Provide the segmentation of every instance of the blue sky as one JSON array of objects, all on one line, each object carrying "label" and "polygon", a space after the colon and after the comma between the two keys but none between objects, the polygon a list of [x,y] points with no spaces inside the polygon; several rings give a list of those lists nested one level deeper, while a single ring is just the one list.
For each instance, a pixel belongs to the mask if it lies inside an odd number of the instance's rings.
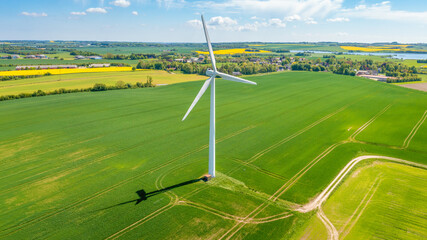
[{"label": "blue sky", "polygon": [[215,1],[185,0],[23,0],[2,0],[0,11],[0,40],[86,40],[109,41],[166,42],[204,42],[200,21],[200,14],[204,14],[213,42],[253,41],[284,42],[306,41],[371,42],[397,41],[407,43],[427,43],[427,0],[393,0],[387,1],[365,0],[358,1],[352,0],[221,0]]}]

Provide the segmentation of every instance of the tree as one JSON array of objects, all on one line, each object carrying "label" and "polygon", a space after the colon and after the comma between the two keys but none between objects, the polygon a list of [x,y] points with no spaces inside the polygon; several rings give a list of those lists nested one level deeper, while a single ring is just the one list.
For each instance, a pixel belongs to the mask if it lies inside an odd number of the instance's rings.
[{"label": "tree", "polygon": [[163,69],[163,64],[160,62],[158,62],[154,64],[154,68],[157,70],[159,70]]},{"label": "tree", "polygon": [[151,76],[147,76],[147,79],[145,85],[144,83],[144,87],[153,87],[152,81],[153,81]]}]

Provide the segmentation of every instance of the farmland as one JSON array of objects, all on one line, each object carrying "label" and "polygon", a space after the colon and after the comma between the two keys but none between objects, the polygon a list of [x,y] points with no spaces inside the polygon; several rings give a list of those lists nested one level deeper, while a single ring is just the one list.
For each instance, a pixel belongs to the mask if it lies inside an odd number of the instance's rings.
[{"label": "farmland", "polygon": [[[10,81],[4,81],[0,82],[0,95],[9,95],[23,93],[31,93],[38,90],[51,91],[62,88],[69,89],[78,89],[91,87],[96,83],[103,83],[109,86],[114,86],[119,80],[128,83],[145,82],[148,75],[151,76],[154,84],[170,84],[188,81],[196,81],[206,78],[203,76],[191,74],[171,74],[164,71],[149,70],[137,71],[128,71],[123,72],[106,72],[78,73],[63,75],[56,75],[33,78],[22,79]],[[24,70],[28,72],[32,70]],[[45,70],[49,72],[53,70]],[[58,71],[62,71],[59,68]]]},{"label": "farmland", "polygon": [[[379,238],[418,239],[422,236],[426,236],[424,227],[427,223],[423,215],[427,210],[426,193],[426,189],[421,186],[427,185],[427,177],[426,170],[392,163],[378,162],[374,161],[365,164],[361,166],[355,171],[349,177],[331,197],[323,207],[323,211],[335,227],[342,238],[356,239]],[[304,231],[301,235],[308,239],[316,239],[320,235],[326,235],[324,225],[316,219],[314,217],[308,224]],[[402,219],[408,219],[408,221],[402,221]]]},{"label": "farmland", "polygon": [[21,76],[42,75],[48,74],[55,75],[63,74],[82,73],[106,72],[125,72],[132,71],[132,67],[106,67],[104,68],[86,68],[64,69],[54,69],[32,70],[27,70],[5,71],[0,71],[0,76]]},{"label": "farmland", "polygon": [[[254,50],[256,51],[249,49],[242,48],[238,48],[236,49],[230,49],[218,50],[214,51],[214,54],[217,55],[223,55],[228,54],[232,55],[233,54],[239,54],[246,53],[250,54],[265,53],[270,53],[270,51],[262,50]],[[199,51],[195,51],[199,54],[210,54],[207,52]]]},{"label": "farmland", "polygon": [[342,46],[340,47],[346,50],[353,51],[371,52],[386,51],[397,51],[401,50],[400,48],[386,47],[387,46],[381,47],[365,47],[347,46]]},{"label": "farmland", "polygon": [[[202,99],[184,123],[181,119],[202,83],[198,80],[156,88],[133,89],[95,93],[79,93],[0,102],[1,157],[0,198],[3,206],[0,210],[0,237],[7,239],[38,238],[46,237],[76,239],[88,238],[127,239],[141,239],[240,238],[257,239],[297,238],[305,234],[306,229],[327,237],[329,233],[313,211],[305,213],[295,210],[298,206],[308,203],[328,185],[348,162],[356,157],[373,154],[398,158],[426,165],[427,154],[426,93],[355,77],[311,72],[289,72],[248,77],[259,84],[255,87],[217,80],[217,178],[206,182],[198,180],[207,170],[209,104],[207,95]],[[346,229],[345,224],[355,211],[372,186],[378,189],[358,221],[350,221],[349,239],[384,230],[384,225],[371,223],[374,217],[390,222],[390,230],[398,232],[397,226],[426,236],[425,219],[420,220],[420,227],[410,223],[420,215],[407,212],[412,205],[420,208],[420,213],[425,212],[425,198],[413,197],[426,192],[418,182],[426,182],[425,169],[416,168],[375,160],[357,166],[324,204],[323,211],[337,229]],[[108,74],[112,82],[117,81],[120,74],[126,74],[120,80],[128,82],[143,75],[146,71]],[[383,205],[390,191],[396,197],[394,202]],[[67,76],[89,78],[89,73],[80,73]],[[148,198],[143,200],[135,193],[143,190]],[[91,73],[106,79],[107,73]],[[399,178],[398,184],[405,187],[391,188],[396,182]],[[355,198],[342,198],[352,192]],[[43,77],[52,80],[62,75]]]}]

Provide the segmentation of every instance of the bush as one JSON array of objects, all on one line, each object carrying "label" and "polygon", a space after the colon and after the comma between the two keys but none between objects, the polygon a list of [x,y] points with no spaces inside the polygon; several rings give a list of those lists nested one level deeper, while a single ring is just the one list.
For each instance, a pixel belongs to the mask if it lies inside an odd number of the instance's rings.
[{"label": "bush", "polygon": [[127,88],[124,82],[122,81],[117,81],[115,85],[117,89],[122,89]]},{"label": "bush", "polygon": [[101,83],[97,83],[92,87],[91,91],[105,91],[107,90],[107,86],[105,84]]}]

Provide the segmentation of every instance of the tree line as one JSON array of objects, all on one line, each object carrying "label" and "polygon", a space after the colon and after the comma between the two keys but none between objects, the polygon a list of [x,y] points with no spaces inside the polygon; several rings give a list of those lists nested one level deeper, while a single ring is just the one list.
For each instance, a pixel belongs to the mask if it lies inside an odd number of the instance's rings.
[{"label": "tree line", "polygon": [[[146,62],[140,61],[135,68],[140,69],[147,69],[162,70],[171,71],[169,70],[180,71],[186,74],[198,74],[203,75],[207,72],[205,71],[211,66],[206,64],[189,63],[175,62],[164,61],[150,62]],[[243,74],[248,75],[260,73],[275,72],[277,68],[275,65],[265,63],[263,64],[259,64],[251,62],[242,62],[240,63],[229,63],[221,64],[218,68],[219,71],[230,74],[233,74],[233,72],[239,72]]]},{"label": "tree line", "polygon": [[46,54],[54,54],[57,52],[52,48],[40,49],[38,48],[26,46],[19,46],[7,44],[0,44],[0,52],[10,54],[27,55]]}]

